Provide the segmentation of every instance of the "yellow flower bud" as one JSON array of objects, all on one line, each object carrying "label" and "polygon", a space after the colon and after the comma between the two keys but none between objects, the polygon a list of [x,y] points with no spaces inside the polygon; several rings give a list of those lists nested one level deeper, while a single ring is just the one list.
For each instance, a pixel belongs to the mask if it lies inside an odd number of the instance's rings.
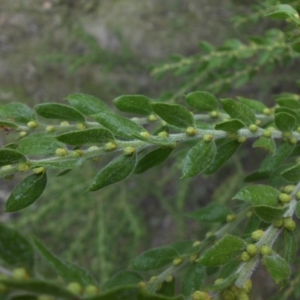
[{"label": "yellow flower bud", "polygon": [[293,218],[285,218],[283,222],[283,224],[284,228],[290,231],[292,231],[296,228],[296,224],[294,220],[291,219]]},{"label": "yellow flower bud", "polygon": [[84,290],[84,294],[87,296],[97,296],[95,295],[99,294],[99,290],[97,286],[93,285],[89,285],[87,286],[86,286]]},{"label": "yellow flower bud", "polygon": [[181,258],[175,258],[173,261],[173,265],[177,266],[180,265],[183,261],[183,259]]},{"label": "yellow flower bud", "polygon": [[117,145],[116,144],[112,142],[109,142],[104,145],[104,149],[107,151],[111,151],[116,149],[117,147]]},{"label": "yellow flower bud", "polygon": [[55,152],[55,155],[58,156],[65,156],[69,153],[68,152],[65,148],[57,148]]},{"label": "yellow flower bud", "polygon": [[140,132],[140,135],[145,138],[149,138],[152,136],[146,131],[142,131],[144,132]]},{"label": "yellow flower bud", "polygon": [[60,121],[60,126],[63,127],[70,126],[70,125],[68,121],[62,121],[61,123]]},{"label": "yellow flower bud", "polygon": [[194,127],[187,127],[185,131],[188,136],[195,136],[197,133],[197,129]]},{"label": "yellow flower bud", "polygon": [[152,122],[157,121],[157,116],[153,114],[151,114],[148,116],[148,120]]},{"label": "yellow flower bud", "polygon": [[80,283],[76,282],[72,282],[68,284],[67,289],[68,290],[73,293],[77,295],[78,295],[82,294],[83,290],[83,288]]},{"label": "yellow flower bud", "polygon": [[77,129],[80,130],[84,130],[86,127],[87,126],[83,123],[77,123],[76,126]]},{"label": "yellow flower bud", "polygon": [[39,125],[35,122],[37,121],[29,121],[27,124],[28,127],[32,129],[37,127]]},{"label": "yellow flower bud", "polygon": [[213,118],[219,118],[219,116],[220,116],[218,111],[211,111],[210,113],[210,117]]},{"label": "yellow flower bud", "polygon": [[30,278],[30,277],[26,269],[22,268],[18,268],[14,269],[12,273],[12,277],[17,280],[26,280]]},{"label": "yellow flower bud", "polygon": [[213,139],[213,136],[210,134],[205,134],[203,137],[203,141],[206,143],[210,143]]},{"label": "yellow flower bud", "polygon": [[23,172],[25,172],[29,170],[30,168],[30,166],[26,163],[22,163],[18,164],[18,168],[17,166],[18,171]]},{"label": "yellow flower bud", "polygon": [[258,126],[255,124],[251,124],[248,128],[252,133],[253,131],[253,133],[258,131]]},{"label": "yellow flower bud", "polygon": [[273,254],[272,253],[272,250],[269,246],[265,245],[261,247],[260,252],[262,256],[269,255]]},{"label": "yellow flower bud", "polygon": [[262,230],[257,230],[253,232],[252,232],[251,236],[254,241],[259,241],[262,237],[264,235],[264,231]]},{"label": "yellow flower bud", "polygon": [[125,147],[123,152],[125,156],[130,156],[134,154],[135,152],[135,148],[130,146],[129,147]]},{"label": "yellow flower bud", "polygon": [[54,132],[55,131],[55,127],[53,126],[47,126],[45,129],[45,130],[47,133]]},{"label": "yellow flower bud", "polygon": [[256,255],[258,251],[258,247],[257,246],[253,244],[249,244],[246,248],[247,253],[251,256],[252,256]]},{"label": "yellow flower bud", "polygon": [[166,138],[169,137],[169,133],[165,131],[160,132],[158,133],[158,137],[162,138]]}]

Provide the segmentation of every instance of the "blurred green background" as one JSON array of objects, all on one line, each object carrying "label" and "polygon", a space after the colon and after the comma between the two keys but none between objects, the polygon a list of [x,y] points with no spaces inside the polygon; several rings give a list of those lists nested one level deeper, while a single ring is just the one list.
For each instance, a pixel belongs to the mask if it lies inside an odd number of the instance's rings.
[{"label": "blurred green background", "polygon": [[[176,53],[187,56],[197,54],[199,41],[205,40],[217,46],[229,38],[243,38],[248,34],[259,34],[269,27],[268,22],[237,30],[229,19],[237,13],[247,14],[253,1],[181,0],[52,0],[34,0],[12,1],[0,1],[0,104],[16,101],[23,102],[31,106],[43,102],[61,102],[69,94],[77,92],[94,95],[111,105],[113,98],[123,94],[143,94],[158,100],[166,92],[176,93],[181,83],[182,78],[168,75],[161,80],[156,80],[150,76],[151,68],[167,60],[169,56]],[[95,193],[83,193],[102,163],[92,163],[63,177],[51,176],[46,191],[36,204],[16,214],[1,214],[1,220],[19,228],[26,234],[37,236],[54,252],[87,268],[102,282],[119,270],[126,268],[133,256],[149,248],[187,239],[202,239],[208,227],[185,218],[184,214],[217,199],[221,202],[229,200],[242,185],[242,173],[253,168],[253,162],[247,159],[247,144],[237,155],[213,177],[199,177],[189,180],[180,180],[179,163],[172,158],[163,165],[140,176],[132,176],[123,182]],[[218,96],[224,98],[233,95],[242,95],[259,99],[263,97],[268,101],[271,95],[285,89],[292,91],[296,88],[289,76],[282,79],[278,70],[271,75],[260,77],[240,89],[232,89]],[[0,184],[2,206],[10,191],[18,180]],[[184,149],[178,148],[173,156],[180,156]],[[257,158],[262,154],[257,149]],[[45,272],[52,272],[45,267]]]}]

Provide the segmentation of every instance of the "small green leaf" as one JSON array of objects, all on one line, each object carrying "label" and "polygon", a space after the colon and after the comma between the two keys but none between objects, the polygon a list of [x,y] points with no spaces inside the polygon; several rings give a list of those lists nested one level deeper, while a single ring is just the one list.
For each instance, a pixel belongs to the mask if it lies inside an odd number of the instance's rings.
[{"label": "small green leaf", "polygon": [[276,149],[276,145],[273,139],[271,138],[263,137],[263,136],[254,142],[253,147],[254,148],[262,148],[270,152],[270,153],[274,153]]},{"label": "small green leaf", "polygon": [[10,103],[0,106],[0,117],[8,119],[10,121],[14,121],[22,123],[26,123],[35,119],[35,115],[32,109],[23,103],[15,102],[11,103]]},{"label": "small green leaf", "polygon": [[1,127],[3,131],[4,128],[18,128],[18,125],[14,123],[2,120],[0,120],[0,129]]},{"label": "small green leaf", "polygon": [[223,144],[217,148],[217,152],[215,157],[212,163],[204,172],[204,174],[212,174],[214,173],[226,163],[232,155],[236,152],[240,145],[237,141],[233,140]]},{"label": "small green leaf", "polygon": [[21,162],[23,162],[27,160],[25,156],[21,153],[17,151],[10,149],[0,149],[0,167],[3,166],[14,164]]},{"label": "small green leaf", "polygon": [[119,287],[102,293],[100,295],[88,298],[84,298],[84,299],[91,300],[124,300],[128,299],[133,300],[141,300],[145,298],[140,298],[140,293],[139,288],[135,285],[128,285],[126,286]]},{"label": "small green leaf", "polygon": [[211,285],[206,286],[205,289],[211,291],[223,291],[230,286],[232,286],[232,285],[238,276],[238,274],[233,274],[233,275],[226,277],[222,282],[217,284]]},{"label": "small green leaf", "polygon": [[111,110],[109,106],[99,99],[93,96],[85,94],[70,94],[66,99],[69,103],[79,111],[85,115],[90,115],[95,114],[99,112],[111,112]]},{"label": "small green leaf", "polygon": [[192,92],[187,95],[186,98],[186,102],[192,107],[199,111],[209,111],[218,110],[218,101],[216,97],[210,93],[203,91],[195,91],[197,92]]},{"label": "small green leaf", "polygon": [[279,218],[282,217],[283,213],[287,210],[284,208],[277,207],[273,207],[261,205],[259,206],[255,206],[254,209],[255,214],[263,221],[267,223],[270,223]]},{"label": "small green leaf", "polygon": [[114,99],[114,103],[115,105],[120,111],[142,115],[150,115],[153,111],[150,103],[151,101],[147,97],[140,95],[124,95]]},{"label": "small green leaf", "polygon": [[69,169],[73,169],[77,167],[81,166],[84,161],[84,158],[62,157],[53,157],[55,158],[51,158],[34,162],[31,162],[31,167],[42,167],[56,169],[64,169],[62,170]]},{"label": "small green leaf", "polygon": [[219,274],[218,273],[218,278],[227,278],[231,275],[234,274],[242,262],[241,262],[238,257],[237,259],[231,261],[227,264],[222,267]]},{"label": "small green leaf", "polygon": [[300,219],[300,202],[298,202],[296,206],[295,215],[296,213],[297,218]]},{"label": "small green leaf", "polygon": [[[199,252],[199,246],[201,245],[196,246],[193,246],[194,242],[195,241],[179,241],[181,242],[176,242],[171,244],[170,247],[171,247],[176,250],[179,255],[191,255],[196,253]],[[204,244],[200,244],[202,245]]]},{"label": "small green leaf", "polygon": [[41,243],[37,240],[33,240],[34,244],[36,248],[41,255],[54,269],[60,276],[68,282],[78,282],[84,285],[93,284],[95,284],[95,282],[91,275],[85,270],[74,264],[64,261],[53,254]]},{"label": "small green leaf", "polygon": [[299,53],[300,53],[300,41],[298,38],[298,40],[292,43],[292,46],[293,50]]},{"label": "small green leaf", "polygon": [[125,138],[131,139],[133,133],[140,134],[138,133],[142,132],[146,130],[141,126],[136,123],[125,118],[124,117],[118,116],[112,113],[104,113],[100,112],[92,116],[95,120],[108,129],[116,135],[120,137]]},{"label": "small green leaf", "polygon": [[128,271],[126,269],[125,271],[121,271],[115,275],[106,282],[104,283],[103,288],[106,290],[118,287],[130,285],[136,285],[140,282],[144,281],[143,277],[137,273],[132,271]]},{"label": "small green leaf", "polygon": [[244,123],[236,119],[233,119],[226,121],[216,124],[215,127],[216,130],[221,130],[229,132],[235,132],[244,127],[245,127]]},{"label": "small green leaf", "polygon": [[294,166],[285,170],[281,173],[282,177],[287,180],[293,182],[298,182],[300,179],[300,164],[298,164]]},{"label": "small green leaf", "polygon": [[264,256],[262,260],[264,265],[265,265],[270,275],[275,281],[276,282],[286,279],[290,276],[291,273],[290,268],[286,261],[279,255],[275,253],[271,255]]},{"label": "small green leaf", "polygon": [[300,102],[297,100],[290,98],[282,97],[284,98],[280,98],[276,99],[276,102],[281,106],[286,107],[292,109],[300,109]]},{"label": "small green leaf", "polygon": [[290,230],[286,230],[284,231],[284,235],[285,249],[284,258],[288,264],[291,264],[294,260],[296,258],[297,252],[298,247],[296,238],[294,232],[288,231]]},{"label": "small green leaf", "polygon": [[155,113],[159,116],[167,123],[174,126],[185,129],[188,127],[194,127],[195,125],[194,119],[190,112],[184,107],[180,105],[176,104],[170,104],[160,103],[156,102],[158,103],[152,103],[152,107]]},{"label": "small green leaf", "polygon": [[262,113],[263,111],[266,107],[262,102],[256,100],[250,99],[244,97],[238,96],[237,98],[239,101],[253,110],[258,113]]},{"label": "small green leaf", "polygon": [[256,120],[255,115],[252,109],[245,105],[232,99],[224,99],[222,100],[221,100],[223,108],[229,115],[230,117],[238,120],[242,122],[246,125],[248,126],[255,123]]},{"label": "small green leaf", "polygon": [[207,143],[203,141],[201,141],[198,143],[193,147],[189,150],[183,161],[183,165],[182,170],[183,174],[183,178],[196,176],[198,174],[202,172],[208,168],[212,163],[215,157],[217,150],[216,146],[214,142]]},{"label": "small green leaf", "polygon": [[277,128],[282,131],[291,131],[295,129],[296,125],[296,121],[295,117],[287,113],[282,112],[280,113],[276,113],[275,116],[275,123]]},{"label": "small green leaf", "polygon": [[135,168],[136,164],[136,154],[129,156],[122,155],[116,158],[100,171],[95,177],[92,183],[88,189],[88,191],[95,191],[100,189],[106,186],[113,184],[122,180],[129,176]]},{"label": "small green leaf", "polygon": [[235,195],[233,199],[241,200],[256,205],[276,206],[278,203],[278,197],[280,193],[279,191],[270,186],[266,185],[256,185],[252,186],[249,186],[242,189]]},{"label": "small green leaf", "polygon": [[285,19],[293,17],[299,17],[298,13],[292,6],[285,4],[281,4],[276,6],[275,6],[270,13],[267,14],[267,17],[268,16],[275,19]]},{"label": "small green leaf", "polygon": [[178,253],[173,248],[169,247],[159,247],[161,248],[152,249],[145,252],[134,258],[131,264],[131,266],[134,270],[141,271],[147,271],[154,270],[169,264],[176,258],[178,257]]},{"label": "small green leaf", "polygon": [[206,268],[203,266],[197,263],[192,263],[189,267],[182,281],[182,291],[183,295],[188,296],[189,296],[194,292],[200,289],[206,277]]},{"label": "small green leaf", "polygon": [[230,214],[232,213],[230,209],[222,204],[213,203],[209,205],[208,205],[204,208],[200,210],[194,211],[185,215],[188,217],[194,219],[198,221],[207,222],[222,222],[226,221],[226,217]]},{"label": "small green leaf", "polygon": [[33,174],[27,177],[15,187],[8,199],[6,203],[6,212],[14,212],[22,209],[28,206],[34,202],[40,197],[44,190],[46,186],[47,182],[46,172],[42,174]]},{"label": "small green leaf", "polygon": [[62,134],[56,136],[57,140],[66,144],[73,145],[80,145],[89,143],[92,144],[106,143],[115,139],[112,133],[108,130],[104,128],[92,128],[90,129],[70,132]]},{"label": "small green leaf", "polygon": [[64,299],[69,299],[71,300],[76,299],[76,296],[72,293],[65,289],[51,282],[33,279],[33,280],[22,281],[18,280],[1,279],[0,282],[15,290],[25,291],[36,294],[41,295],[47,295],[57,297]]},{"label": "small green leaf", "polygon": [[19,234],[16,230],[13,229],[0,224],[0,257],[9,265],[13,267],[24,267],[32,271],[34,267],[34,253],[33,249],[31,245],[28,241],[28,239]]},{"label": "small green leaf", "polygon": [[140,160],[138,162],[136,167],[134,171],[135,174],[140,174],[146,171],[151,168],[160,164],[166,160],[173,150],[173,148],[160,148],[155,150],[154,150],[146,155]]},{"label": "small green leaf", "polygon": [[81,112],[76,109],[69,106],[58,103],[45,103],[39,104],[35,106],[35,110],[37,114],[47,119],[55,119],[67,121],[81,122],[85,122],[85,119]]},{"label": "small green leaf", "polygon": [[175,292],[175,287],[176,281],[174,277],[173,280],[171,282],[163,281],[160,288],[157,291],[157,292],[159,295],[170,296],[168,297],[174,296]]},{"label": "small green leaf", "polygon": [[202,255],[198,261],[205,266],[212,267],[226,264],[231,260],[237,257],[244,249],[246,244],[243,240],[236,236],[231,235],[227,235],[210,248]]}]

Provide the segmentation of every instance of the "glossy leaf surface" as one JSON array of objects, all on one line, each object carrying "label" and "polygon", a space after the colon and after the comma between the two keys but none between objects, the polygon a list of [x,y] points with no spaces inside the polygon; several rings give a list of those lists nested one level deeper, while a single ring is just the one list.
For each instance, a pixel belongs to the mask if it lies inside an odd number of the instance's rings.
[{"label": "glossy leaf surface", "polygon": [[25,156],[21,153],[17,151],[10,149],[2,149],[4,148],[0,149],[0,167],[4,166],[18,163],[23,162],[27,160]]}]

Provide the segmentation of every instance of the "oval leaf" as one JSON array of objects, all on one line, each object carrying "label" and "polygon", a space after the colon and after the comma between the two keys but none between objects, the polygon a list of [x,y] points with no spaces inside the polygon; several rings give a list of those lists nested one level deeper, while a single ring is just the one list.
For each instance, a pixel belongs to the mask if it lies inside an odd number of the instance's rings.
[{"label": "oval leaf", "polygon": [[216,154],[217,150],[216,146],[214,142],[206,143],[202,140],[189,150],[183,161],[183,165],[182,170],[183,174],[183,178],[190,177],[192,177],[207,169],[210,166],[214,159]]},{"label": "oval leaf", "polygon": [[282,217],[283,213],[287,210],[284,208],[277,207],[263,206],[255,206],[254,209],[255,214],[263,221],[267,223],[270,223],[279,218]]},{"label": "oval leaf", "polygon": [[257,185],[253,186],[249,186],[242,189],[235,195],[233,199],[241,200],[256,205],[276,206],[278,203],[278,197],[280,192],[272,187],[271,186],[263,185]]},{"label": "oval leaf", "polygon": [[295,213],[298,219],[300,219],[300,202],[297,202],[296,207]]},{"label": "oval leaf", "polygon": [[47,182],[46,172],[42,174],[33,174],[27,177],[15,187],[8,199],[6,203],[6,212],[14,212],[22,209],[28,206],[34,202],[40,197],[44,190],[46,186]]},{"label": "oval leaf", "polygon": [[125,270],[118,273],[106,282],[104,283],[103,288],[107,290],[108,289],[117,288],[115,287],[120,287],[128,285],[136,285],[140,282],[144,281],[144,279],[142,276],[135,272]]},{"label": "oval leaf", "polygon": [[0,167],[26,161],[27,160],[25,156],[21,153],[17,151],[10,149],[0,149]]},{"label": "oval leaf", "polygon": [[239,100],[239,101],[253,110],[258,113],[262,113],[263,111],[266,107],[262,102],[256,100],[250,99],[244,97],[240,97],[240,96],[236,98]]},{"label": "oval leaf", "polygon": [[218,108],[218,101],[216,97],[210,93],[203,91],[197,91],[195,92],[189,93],[186,97],[186,102],[192,107],[199,111],[210,111],[217,110]]},{"label": "oval leaf", "polygon": [[299,17],[298,12],[291,6],[287,4],[282,4],[275,6],[272,11],[266,15],[268,16],[275,19],[286,19],[294,16]]},{"label": "oval leaf", "polygon": [[292,131],[296,126],[296,121],[295,117],[287,113],[283,112],[279,113],[276,113],[275,116],[275,123],[277,128],[282,131]]},{"label": "oval leaf", "polygon": [[194,127],[195,125],[194,119],[190,112],[184,107],[180,105],[176,104],[154,103],[153,102],[152,107],[155,113],[159,116],[167,123],[174,126],[185,129],[188,127]]},{"label": "oval leaf", "polygon": [[188,296],[189,296],[194,292],[200,289],[206,277],[206,268],[198,263],[194,263],[190,265],[190,266],[182,280],[182,291],[183,295]]},{"label": "oval leaf", "polygon": [[288,231],[290,230],[285,230],[284,233],[284,237],[285,249],[284,258],[288,264],[291,264],[294,260],[297,254],[297,251],[298,247],[296,238],[294,232]]},{"label": "oval leaf", "polygon": [[110,164],[105,167],[97,174],[92,183],[88,189],[88,191],[95,191],[100,189],[106,186],[113,184],[122,180],[129,176],[133,171],[136,165],[136,155],[128,156],[123,155],[114,159]]},{"label": "oval leaf", "polygon": [[262,148],[270,152],[270,153],[274,153],[276,149],[276,145],[273,139],[268,137],[260,137],[258,140],[257,139],[253,145],[253,148],[258,148],[256,147]]},{"label": "oval leaf", "polygon": [[48,119],[55,119],[67,121],[84,122],[85,122],[85,119],[83,115],[76,109],[69,106],[58,103],[43,103],[35,106],[35,109],[38,115]]},{"label": "oval leaf", "polygon": [[290,168],[281,173],[282,177],[287,180],[293,182],[298,182],[300,179],[300,164],[297,164],[297,165]]},{"label": "oval leaf", "polygon": [[150,115],[153,111],[153,110],[150,103],[151,101],[147,97],[140,95],[124,95],[114,99],[114,103],[115,105],[120,111],[142,115]]},{"label": "oval leaf", "polygon": [[226,264],[231,260],[237,257],[245,248],[246,243],[243,240],[236,236],[228,235],[219,241],[209,249],[202,255],[198,261],[205,266],[212,267]]},{"label": "oval leaf", "polygon": [[35,119],[35,115],[32,109],[25,104],[23,103],[14,102],[12,103],[11,103],[0,106],[0,116],[9,120],[18,122],[22,123],[26,123]]},{"label": "oval leaf", "polygon": [[244,123],[236,119],[230,119],[232,120],[225,121],[221,123],[216,124],[215,127],[216,130],[221,130],[229,132],[235,132],[244,127],[245,127]]}]

